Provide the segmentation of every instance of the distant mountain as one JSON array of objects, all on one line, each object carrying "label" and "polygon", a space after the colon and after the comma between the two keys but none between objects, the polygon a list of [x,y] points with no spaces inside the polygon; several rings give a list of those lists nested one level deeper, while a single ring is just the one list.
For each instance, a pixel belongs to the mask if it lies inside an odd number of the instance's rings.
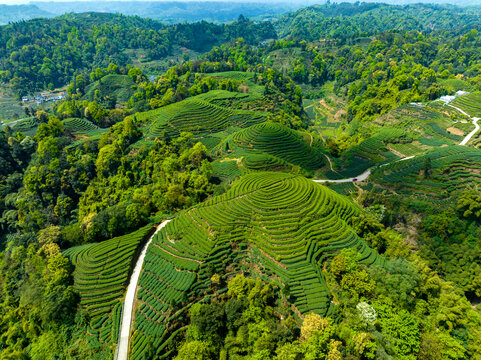
[{"label": "distant mountain", "polygon": [[7,24],[10,22],[14,22],[22,20],[27,20],[35,18],[46,17],[51,17],[55,16],[54,14],[45,10],[41,9],[35,5],[0,5],[0,25]]},{"label": "distant mountain", "polygon": [[[48,2],[32,2],[41,9],[59,15],[66,13],[99,12],[120,13],[126,15],[136,15],[161,21],[165,23],[192,22],[203,20],[215,22],[228,22],[236,20],[240,14],[250,18],[268,19],[283,12],[292,11],[306,5],[306,3],[284,2],[281,0],[278,2],[238,2],[216,1],[114,1]],[[307,3],[313,3],[313,1],[307,1]]]}]

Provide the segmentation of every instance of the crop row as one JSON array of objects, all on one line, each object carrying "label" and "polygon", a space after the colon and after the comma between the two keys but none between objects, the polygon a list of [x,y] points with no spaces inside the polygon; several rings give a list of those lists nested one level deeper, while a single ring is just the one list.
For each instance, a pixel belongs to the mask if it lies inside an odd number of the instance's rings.
[{"label": "crop row", "polygon": [[463,110],[472,116],[481,117],[481,92],[476,92],[470,94],[458,97],[454,100],[452,104],[457,107]]},{"label": "crop row", "polygon": [[81,305],[85,307],[90,317],[89,341],[99,347],[97,359],[108,359],[112,358],[111,345],[117,342],[121,308],[122,304],[121,300],[124,293],[129,274],[135,255],[143,241],[151,230],[152,226],[146,226],[133,233],[98,243],[85,245],[68,249],[64,253],[76,267],[73,274],[74,280],[74,287],[80,292]]},{"label": "crop row", "polygon": [[95,125],[91,122],[85,119],[77,118],[70,118],[63,120],[63,121],[65,129],[70,130],[74,132],[86,132],[99,129],[97,128],[99,127]]},{"label": "crop row", "polygon": [[225,107],[219,106],[204,100],[208,99],[204,94],[204,98],[199,96],[176,103],[154,110],[136,115],[137,120],[143,122],[152,122],[149,133],[154,137],[160,137],[164,131],[171,136],[175,136],[184,131],[191,132],[195,134],[210,134],[221,131],[230,126],[236,126],[243,127],[265,121],[265,114],[261,112],[248,111],[242,110],[233,110]]},{"label": "crop row", "polygon": [[[429,196],[441,198],[450,194],[452,192],[464,188],[470,184],[479,182],[481,176],[478,172],[481,165],[481,151],[477,149],[457,146],[450,146],[437,149],[429,152],[424,156],[401,162],[392,164],[378,170],[373,173],[373,179],[378,182],[386,185],[395,187],[397,191],[405,193],[422,193]],[[427,158],[429,158],[430,164],[430,172],[429,176],[424,176],[424,172],[426,168]]]},{"label": "crop row", "polygon": [[354,248],[361,254],[362,262],[383,264],[382,258],[365,244],[353,231],[347,221],[361,210],[346,198],[325,187],[302,177],[290,174],[261,172],[246,175],[223,194],[180,214],[155,236],[147,254],[139,285],[138,299],[141,304],[136,312],[136,330],[132,339],[132,359],[141,359],[149,344],[160,344],[170,317],[175,316],[177,306],[185,304],[190,296],[209,284],[206,268],[220,269],[232,260],[232,256],[245,256],[245,250],[233,255],[232,244],[247,244],[247,250],[267,272],[278,275],[282,280],[290,285],[294,303],[302,313],[313,311],[324,314],[328,311],[330,296],[321,271],[322,262],[342,248]]},{"label": "crop row", "polygon": [[[264,122],[260,124],[254,125],[238,132],[233,135],[232,139],[236,145],[244,149],[260,151],[295,165],[299,165],[307,169],[317,169],[323,166],[324,160],[321,154],[313,150],[304,140],[301,135],[279,123]],[[255,162],[254,166],[259,167],[259,162]],[[278,159],[274,164],[279,161]]]}]

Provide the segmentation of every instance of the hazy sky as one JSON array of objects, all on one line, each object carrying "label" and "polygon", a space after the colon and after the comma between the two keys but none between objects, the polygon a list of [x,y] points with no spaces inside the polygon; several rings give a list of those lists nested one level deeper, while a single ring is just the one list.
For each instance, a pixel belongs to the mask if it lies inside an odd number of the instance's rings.
[{"label": "hazy sky", "polygon": [[[470,5],[477,4],[481,5],[481,0],[398,0],[362,0],[368,2],[384,2],[394,4],[418,3],[422,2],[425,3],[447,3],[461,5]],[[263,2],[261,3],[270,2],[276,3],[280,2],[291,3],[296,3],[300,4],[305,5],[316,3],[323,3],[326,1],[324,0],[259,0],[206,0],[209,1],[220,1],[253,2]],[[0,0],[0,4],[24,4],[33,3],[36,1],[26,0]],[[103,0],[43,0],[46,1],[59,1],[63,2],[84,1],[93,1],[97,2]],[[331,0],[331,2],[340,2],[344,1],[349,2],[354,2],[358,0]],[[163,0],[166,1],[190,1],[188,0]],[[123,1],[121,0],[106,0],[109,1]],[[204,1],[202,0],[191,0],[194,1]],[[122,0],[125,1],[134,1],[132,0]],[[145,1],[147,0],[140,0]]]},{"label": "hazy sky", "polygon": [[[170,2],[175,1],[180,1],[184,2],[195,1],[209,1],[240,2],[245,2],[268,3],[279,3],[281,2],[286,3],[309,4],[320,3],[324,3],[326,0],[315,1],[317,0],[39,0],[39,2],[53,2],[57,1],[60,2],[70,2],[89,1],[93,2],[112,1],[144,1],[142,2],[153,1],[157,2],[168,1]],[[0,4],[16,5],[21,4],[34,4],[36,0],[0,0]],[[353,1],[347,0],[351,2]]]},{"label": "hazy sky", "polygon": [[[280,0],[37,0],[40,2],[74,2],[85,1],[89,2],[116,1],[139,1],[146,2],[150,1],[157,2],[169,1],[167,2],[180,1],[184,2],[195,1],[212,1],[235,2],[243,2],[266,3],[289,3],[304,4],[325,3],[325,0]],[[0,0],[0,4],[16,5],[21,4],[34,4],[36,0]],[[346,0],[349,2],[353,2],[354,1]],[[378,0],[377,0],[377,2],[383,2]]]}]

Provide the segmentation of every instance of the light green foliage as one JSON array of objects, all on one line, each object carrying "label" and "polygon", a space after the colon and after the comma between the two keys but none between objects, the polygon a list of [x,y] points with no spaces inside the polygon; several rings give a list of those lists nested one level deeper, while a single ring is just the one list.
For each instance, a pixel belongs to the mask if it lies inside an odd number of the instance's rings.
[{"label": "light green foliage", "polygon": [[315,170],[321,168],[324,164],[324,158],[304,140],[301,133],[291,129],[279,123],[265,122],[260,124],[252,126],[235,133],[215,148],[222,151],[229,142],[229,156],[236,157],[244,157],[243,162],[248,168],[255,169],[259,169],[280,166],[285,166],[285,162],[299,166],[307,170]]},{"label": "light green foliage", "polygon": [[372,304],[378,313],[378,320],[381,325],[383,333],[388,337],[388,342],[392,342],[393,346],[392,350],[396,356],[408,359],[410,358],[414,359],[414,353],[419,350],[420,342],[419,320],[409,312],[405,310],[400,310],[396,311],[389,305],[385,303],[377,302]]},{"label": "light green foliage", "polygon": [[[337,255],[331,260],[329,269],[331,273],[337,281],[342,281],[345,275],[350,275],[346,280],[345,285],[346,289],[350,287],[348,283],[352,280],[356,281],[355,280],[355,276],[359,274],[360,268],[357,261],[361,260],[360,254],[353,249],[342,249],[339,255]],[[352,276],[349,274],[353,274]]]},{"label": "light green foliage", "polygon": [[462,192],[458,198],[457,209],[462,212],[463,217],[468,218],[481,219],[481,194],[478,189],[467,190]]},{"label": "light green foliage", "polygon": [[[318,274],[320,266],[318,262],[324,254],[332,254],[333,249],[359,248],[357,261],[369,264],[373,263],[382,264],[384,260],[366,246],[348,225],[347,220],[361,210],[344,198],[325,187],[299,176],[279,173],[259,173],[245,176],[234,184],[228,192],[182,213],[166,226],[154,239],[154,245],[147,254],[145,268],[140,279],[139,299],[150,302],[155,311],[141,310],[137,312],[137,330],[134,334],[134,358],[140,356],[147,338],[159,344],[165,341],[164,328],[158,325],[154,319],[171,314],[173,305],[182,306],[187,296],[204,293],[205,286],[211,284],[210,278],[239,256],[247,256],[258,264],[262,274],[272,274],[280,278],[288,287],[287,293],[294,297],[293,302],[302,313],[314,312],[324,315],[329,307],[330,294],[323,277]],[[254,304],[265,301],[273,290],[265,289],[253,281],[235,277],[228,287],[228,294],[240,300],[245,299]],[[245,331],[262,332],[263,325],[254,311],[250,315],[253,326]],[[359,285],[359,291],[365,291],[364,285],[371,286],[372,281],[367,280]],[[155,295],[159,305],[152,305],[150,293]],[[253,286],[256,290],[253,295],[249,289]],[[279,223],[283,225],[283,231],[278,230]],[[200,280],[194,279],[197,272]]]},{"label": "light green foliage", "polygon": [[211,359],[212,354],[209,349],[205,342],[199,341],[192,341],[184,344],[179,350],[179,354],[175,358],[175,360],[207,360]]},{"label": "light green foliage", "polygon": [[469,302],[453,288],[449,286],[446,286],[441,293],[439,298],[440,306],[436,315],[436,324],[441,327],[445,328],[446,330],[450,331],[454,328],[467,324],[467,320],[464,315],[470,308]]}]

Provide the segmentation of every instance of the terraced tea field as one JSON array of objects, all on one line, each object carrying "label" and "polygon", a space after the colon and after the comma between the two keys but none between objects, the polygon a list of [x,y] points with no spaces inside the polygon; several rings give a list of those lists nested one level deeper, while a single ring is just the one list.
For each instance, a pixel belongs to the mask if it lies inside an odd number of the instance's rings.
[{"label": "terraced tea field", "polygon": [[[422,154],[442,146],[449,146],[459,144],[463,139],[474,127],[468,118],[451,108],[436,103],[430,105],[404,105],[392,110],[376,119],[372,124],[380,127],[370,130],[375,134],[348,150],[343,156],[343,161],[338,164],[342,167],[335,173],[328,173],[327,176],[332,179],[337,179],[356,176],[373,166],[389,163],[398,159]],[[464,121],[467,123],[460,123],[455,121]]]},{"label": "terraced tea field", "polygon": [[481,117],[481,92],[476,92],[457,97],[451,104],[454,106],[459,108],[467,113],[471,116],[476,117]]},{"label": "terraced tea field", "polygon": [[343,116],[345,115],[345,111],[341,109],[337,111],[329,105],[328,105],[324,99],[317,99],[315,100],[307,99],[303,101],[303,106],[306,113],[313,124],[312,129],[316,130],[320,135],[325,136],[335,136],[337,130],[341,125]]},{"label": "terraced tea field", "polygon": [[301,134],[278,123],[268,122],[264,122],[236,132],[217,147],[218,151],[226,148],[230,149],[229,157],[243,157],[243,162],[246,167],[250,169],[266,169],[276,167],[285,167],[289,164],[296,165],[308,170],[315,170],[325,166],[325,159],[323,155],[314,149],[306,142]]},{"label": "terraced tea field", "polygon": [[290,299],[301,313],[315,312],[324,315],[329,311],[331,297],[322,272],[322,263],[342,248],[357,248],[365,264],[383,264],[383,259],[355,234],[349,224],[349,219],[362,210],[346,198],[325,187],[303,177],[290,174],[270,172],[259,172],[243,176],[225,193],[181,213],[156,235],[148,250],[139,283],[138,306],[135,316],[135,329],[131,342],[131,359],[142,359],[150,343],[156,349],[162,348],[165,355],[172,349],[169,325],[177,316],[184,316],[191,299],[204,298],[209,294],[210,277],[213,273],[224,274],[228,265],[238,266],[242,263],[255,264],[257,276],[273,279],[283,284],[288,284],[290,289]]},{"label": "terraced tea field", "polygon": [[246,127],[266,120],[266,114],[262,112],[258,112],[242,110],[234,110],[211,103],[219,98],[229,92],[217,93],[214,94],[202,95],[191,98],[151,111],[137,114],[136,119],[141,122],[151,124],[146,136],[153,138],[161,136],[164,132],[172,137],[176,137],[182,132],[186,131],[198,135],[207,135],[223,131],[229,127],[233,126],[240,127]]},{"label": "terraced tea field", "polygon": [[111,97],[115,98],[118,103],[124,103],[128,101],[130,97],[134,94],[135,83],[129,76],[125,75],[110,74],[103,77],[102,79],[95,82],[88,86],[84,98],[90,101],[94,101],[95,97],[95,92],[99,91],[101,97]]},{"label": "terraced tea field", "polygon": [[[409,160],[394,163],[378,169],[374,170],[370,178],[373,182],[392,189],[398,193],[411,194],[416,197],[423,196],[430,198],[444,199],[448,198],[452,192],[458,191],[480,183],[481,179],[480,168],[481,170],[481,150],[475,148],[459,146],[452,146],[448,147],[444,147],[430,151],[422,156],[418,156]],[[428,177],[423,176],[427,157],[431,163],[431,169]]]},{"label": "terraced tea field", "polygon": [[65,130],[69,130],[74,134],[81,134],[88,135],[96,133],[96,131],[100,129],[100,128],[88,120],[80,118],[70,118],[63,120]]},{"label": "terraced tea field", "polygon": [[88,340],[91,346],[96,352],[96,359],[113,359],[113,345],[117,342],[122,306],[122,300],[131,269],[140,246],[153,229],[150,225],[130,234],[112,239],[99,243],[89,244],[68,249],[64,253],[71,261],[75,267],[74,275],[74,288],[79,291],[81,298],[81,304],[86,310],[90,317],[90,325]]},{"label": "terraced tea field", "polygon": [[401,157],[389,150],[388,146],[393,139],[398,139],[404,132],[400,129],[387,127],[379,130],[377,134],[364,140],[358,145],[353,147],[347,151],[343,158],[342,168],[338,170],[336,174],[332,173],[327,174],[333,179],[337,179],[347,177],[353,177],[359,175],[372,166],[390,162],[400,158]]},{"label": "terraced tea field", "polygon": [[13,121],[6,124],[6,125],[10,126],[13,131],[18,132],[16,131],[21,132],[26,135],[31,135],[29,136],[35,135],[37,127],[39,126],[39,122],[33,117]]}]

